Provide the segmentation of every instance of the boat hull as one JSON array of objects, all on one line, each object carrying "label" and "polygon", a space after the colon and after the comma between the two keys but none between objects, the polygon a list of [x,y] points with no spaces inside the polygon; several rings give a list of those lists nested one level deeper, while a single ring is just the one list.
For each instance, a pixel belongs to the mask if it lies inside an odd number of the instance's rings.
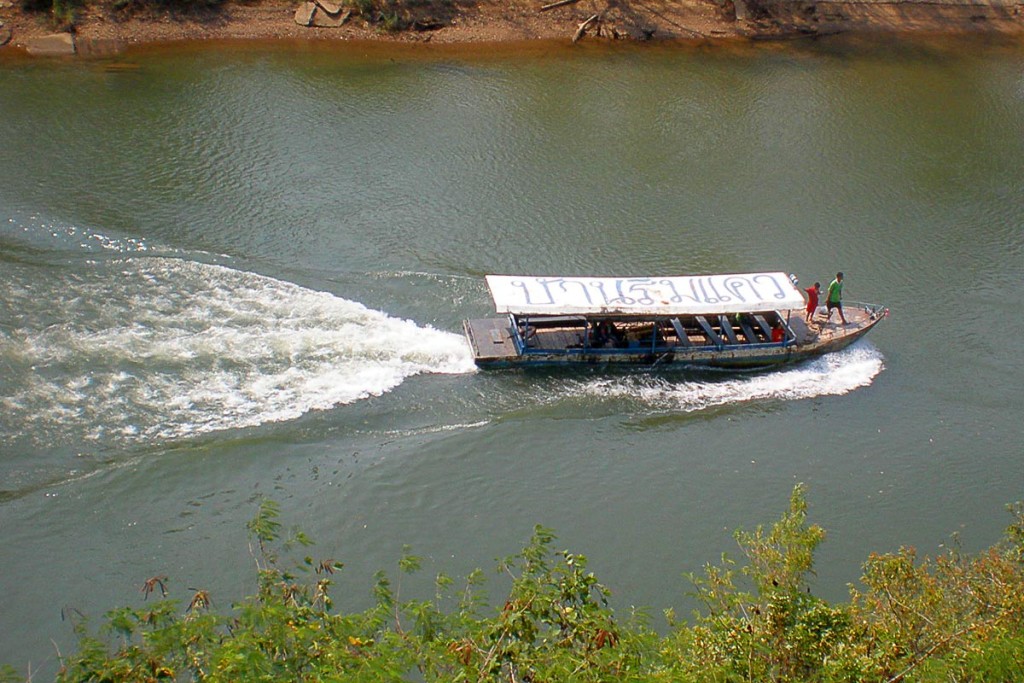
[{"label": "boat hull", "polygon": [[478,366],[483,368],[602,366],[670,367],[740,371],[756,371],[800,362],[844,349],[865,335],[885,316],[878,307],[847,310],[848,325],[817,320],[809,325],[804,322],[803,311],[785,311],[781,314],[788,317],[792,335],[783,343],[762,343],[636,348],[595,348],[572,344],[550,348],[530,348],[516,332],[510,320],[495,318],[465,321],[464,327]]}]

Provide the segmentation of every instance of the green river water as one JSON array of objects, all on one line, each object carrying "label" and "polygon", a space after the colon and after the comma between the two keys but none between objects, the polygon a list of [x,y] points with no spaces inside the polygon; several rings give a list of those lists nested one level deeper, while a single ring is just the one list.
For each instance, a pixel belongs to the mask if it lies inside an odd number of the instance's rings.
[{"label": "green river water", "polygon": [[[1024,497],[1024,48],[981,40],[893,45],[829,41],[736,47],[613,48],[540,46],[529,51],[385,50],[363,46],[216,44],[133,52],[111,61],[0,59],[0,662],[49,671],[74,641],[66,615],[139,602],[143,580],[167,574],[173,598],[204,587],[222,608],[255,588],[244,528],[263,494],[281,503],[284,523],[299,526],[318,542],[313,554],[345,561],[335,602],[344,609],[369,605],[372,572],[394,567],[406,542],[425,558],[424,585],[436,571],[462,576],[522,547],[537,522],[556,529],[560,545],[586,555],[620,607],[691,609],[683,574],[736,549],[730,532],[776,518],[796,482],[807,482],[812,519],[829,531],[817,561],[816,591],[842,600],[868,553],[912,545],[931,554],[958,532],[968,550],[990,546],[1009,520],[1003,505]],[[792,271],[804,286],[846,272],[846,299],[885,303],[893,314],[865,340],[842,353],[782,371],[752,375],[663,372],[476,372],[461,334],[461,320],[490,312],[484,274],[659,275],[761,270]]]}]

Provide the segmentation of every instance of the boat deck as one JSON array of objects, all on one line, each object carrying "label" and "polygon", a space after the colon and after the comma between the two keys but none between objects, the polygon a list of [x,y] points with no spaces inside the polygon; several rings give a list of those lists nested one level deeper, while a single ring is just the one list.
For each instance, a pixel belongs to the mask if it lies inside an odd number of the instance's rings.
[{"label": "boat deck", "polygon": [[831,321],[826,322],[826,309],[821,307],[817,310],[810,325],[805,322],[804,311],[793,311],[789,323],[796,337],[797,344],[802,346],[813,343],[827,343],[846,336],[872,323],[875,319],[870,312],[859,306],[850,305],[843,308],[848,324],[843,325],[837,312],[833,313]]},{"label": "boat deck", "polygon": [[508,318],[488,318],[482,319],[465,320],[464,327],[466,334],[472,345],[474,355],[477,360],[493,361],[518,357],[518,352],[510,334]]}]

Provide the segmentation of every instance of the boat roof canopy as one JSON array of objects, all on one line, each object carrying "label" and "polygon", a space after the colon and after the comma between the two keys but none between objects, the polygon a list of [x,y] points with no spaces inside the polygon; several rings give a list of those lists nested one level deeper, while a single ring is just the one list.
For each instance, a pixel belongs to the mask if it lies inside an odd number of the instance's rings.
[{"label": "boat roof canopy", "polygon": [[804,298],[789,276],[781,272],[758,273],[657,277],[557,277],[488,275],[486,279],[498,313],[521,315],[636,315],[665,316],[723,314],[803,308]]}]

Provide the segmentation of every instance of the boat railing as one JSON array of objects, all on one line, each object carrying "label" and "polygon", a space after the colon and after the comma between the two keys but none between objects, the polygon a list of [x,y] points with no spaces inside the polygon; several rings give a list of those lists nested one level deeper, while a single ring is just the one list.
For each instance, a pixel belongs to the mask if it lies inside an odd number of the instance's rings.
[{"label": "boat railing", "polygon": [[531,342],[538,334],[542,330],[562,327],[568,325],[582,327],[581,334],[585,335],[587,328],[587,317],[578,315],[552,316],[539,316],[535,318],[530,316],[524,316],[518,317],[512,313],[508,315],[510,335],[519,353],[524,354],[532,352]]},{"label": "boat railing", "polygon": [[885,306],[881,304],[853,301],[844,301],[843,305],[845,309],[854,308],[858,308],[863,310],[868,314],[871,319],[876,319],[882,317],[887,317],[889,314],[889,309]]}]

